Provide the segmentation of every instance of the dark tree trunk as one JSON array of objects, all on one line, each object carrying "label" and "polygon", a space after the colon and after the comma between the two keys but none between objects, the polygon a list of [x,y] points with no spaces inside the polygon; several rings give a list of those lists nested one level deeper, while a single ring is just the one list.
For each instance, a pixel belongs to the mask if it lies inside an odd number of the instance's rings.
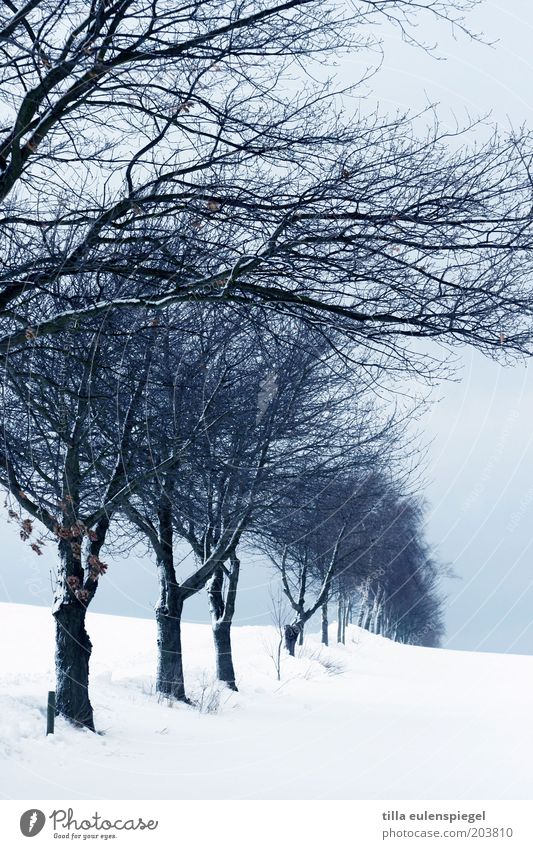
[{"label": "dark tree trunk", "polygon": [[225,683],[230,689],[237,690],[235,679],[235,673],[233,664],[231,642],[231,623],[225,622],[219,622],[213,626],[213,632],[216,655],[216,668],[218,680]]},{"label": "dark tree trunk", "polygon": [[[80,547],[81,539],[71,537],[61,540],[59,546],[59,559],[58,580],[56,588],[53,611],[56,623],[56,651],[55,655],[56,675],[56,713],[78,726],[82,726],[95,731],[93,710],[89,697],[89,662],[92,649],[92,645],[85,627],[86,610],[96,588],[94,582],[86,582],[86,586],[90,586],[91,590],[84,588],[84,573],[81,563]],[[70,532],[67,528],[64,533]]]},{"label": "dark tree trunk", "polygon": [[183,596],[177,582],[171,553],[169,557],[165,556],[158,559],[157,566],[159,577],[159,599],[155,613],[157,625],[157,664],[156,691],[159,695],[185,702],[187,698],[185,694],[185,683],[183,675],[183,661],[181,649],[181,616],[183,609]]},{"label": "dark tree trunk", "polygon": [[322,606],[321,611],[321,640],[324,645],[328,647],[328,605],[326,601]]},{"label": "dark tree trunk", "polygon": [[166,605],[159,604],[156,611],[158,656],[156,686],[156,692],[162,696],[187,702],[184,680],[181,641],[181,619],[183,603],[178,587],[166,587]]},{"label": "dark tree trunk", "polygon": [[343,638],[342,642],[345,643],[345,638],[347,625],[351,622],[351,601],[347,601],[349,602],[345,606],[344,614],[343,629]]},{"label": "dark tree trunk", "polygon": [[171,501],[165,486],[161,495],[158,513],[159,523],[159,543],[157,565],[160,593],[156,609],[158,661],[157,662],[156,691],[160,696],[187,702],[184,680],[181,639],[181,621],[184,599],[184,592],[177,582],[173,556],[173,535]]},{"label": "dark tree trunk", "polygon": [[215,568],[212,576],[206,586],[208,597],[209,606],[213,623],[214,624],[223,619],[225,611],[225,604],[223,588],[224,580],[224,572],[223,565],[221,564]]},{"label": "dark tree trunk", "polygon": [[300,628],[298,624],[293,624],[284,626],[284,635],[285,647],[291,656],[295,656],[295,649],[298,638],[300,632]]},{"label": "dark tree trunk", "polygon": [[224,570],[222,564],[217,568],[207,586],[208,597],[211,615],[216,658],[216,669],[217,679],[225,684],[231,689],[237,691],[232,653],[231,638],[231,628],[235,607],[236,596],[240,569],[240,563],[235,553],[230,556],[229,566],[227,596],[224,600]]},{"label": "dark tree trunk", "polygon": [[89,663],[92,645],[85,627],[86,610],[82,603],[76,601],[69,604],[63,604],[54,614],[56,622],[56,713],[64,717],[76,725],[82,726],[95,731],[92,705],[89,698]]},{"label": "dark tree trunk", "polygon": [[304,626],[303,622],[300,626],[300,629],[298,639],[298,645],[302,646],[304,641]]},{"label": "dark tree trunk", "polygon": [[344,601],[342,597],[339,597],[338,601],[337,622],[337,643],[343,643],[343,634],[344,612]]}]

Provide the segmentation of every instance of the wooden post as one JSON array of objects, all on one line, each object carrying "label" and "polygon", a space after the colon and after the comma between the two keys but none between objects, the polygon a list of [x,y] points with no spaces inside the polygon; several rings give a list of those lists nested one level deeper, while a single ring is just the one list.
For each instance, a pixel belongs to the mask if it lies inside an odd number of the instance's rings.
[{"label": "wooden post", "polygon": [[47,726],[46,735],[54,733],[55,709],[56,703],[56,696],[55,691],[48,691],[47,714]]}]

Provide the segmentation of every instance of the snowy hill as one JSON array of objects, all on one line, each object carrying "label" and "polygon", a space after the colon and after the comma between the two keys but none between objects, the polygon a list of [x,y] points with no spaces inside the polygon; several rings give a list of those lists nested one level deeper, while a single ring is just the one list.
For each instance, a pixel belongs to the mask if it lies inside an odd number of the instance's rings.
[{"label": "snowy hill", "polygon": [[3,797],[19,799],[192,798],[396,798],[531,798],[533,794],[533,723],[533,657],[444,651],[402,646],[351,627],[346,646],[322,648],[316,637],[309,636],[298,658],[283,657],[282,680],[278,682],[268,648],[276,643],[273,628],[237,627],[233,636],[239,693],[220,692],[213,683],[213,655],[208,625],[184,625],[186,680],[190,695],[203,704],[203,712],[189,706],[159,704],[152,691],[155,657],[155,625],[147,620],[88,613],[88,627],[94,646],[91,681],[95,720],[103,735],[77,731],[58,720],[54,737],[44,737],[46,690],[53,688],[53,620],[47,608],[0,603],[0,641],[4,648],[0,677],[0,756]]}]

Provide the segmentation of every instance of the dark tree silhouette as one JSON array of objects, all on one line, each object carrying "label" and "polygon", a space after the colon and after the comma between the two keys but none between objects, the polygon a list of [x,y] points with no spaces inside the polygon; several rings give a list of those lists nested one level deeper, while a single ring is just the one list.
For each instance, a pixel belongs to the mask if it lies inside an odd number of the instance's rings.
[{"label": "dark tree silhouette", "polygon": [[379,497],[377,467],[389,459],[394,432],[390,423],[387,428],[376,431],[358,447],[347,443],[342,465],[332,466],[314,479],[310,478],[309,485],[292,494],[293,510],[283,504],[277,515],[273,510],[270,524],[259,531],[256,545],[269,556],[275,568],[279,571],[283,590],[294,613],[293,620],[285,627],[285,646],[292,656],[297,642],[302,642],[305,624],[322,607],[323,642],[327,642],[327,605],[334,595],[346,597],[346,586],[354,582],[360,583],[368,573],[369,564],[365,554],[368,546],[365,521]]},{"label": "dark tree silhouette", "polygon": [[420,502],[412,497],[404,497],[395,487],[390,487],[373,515],[372,568],[364,581],[359,583],[358,594],[358,624],[371,631],[401,642],[431,646],[438,646],[444,633],[443,612],[443,596],[440,586],[440,578],[446,573],[443,567],[433,555],[424,537],[424,514]]},{"label": "dark tree silhouette", "polygon": [[[91,332],[63,338],[61,346],[38,342],[29,358],[24,351],[10,358],[4,374],[1,413],[2,433],[0,482],[11,495],[11,514],[21,522],[21,537],[28,540],[37,555],[50,535],[57,543],[59,556],[53,610],[56,622],[56,711],[74,723],[95,729],[88,689],[89,663],[91,643],[85,627],[86,611],[107,568],[99,556],[108,536],[111,520],[124,495],[142,483],[142,475],[136,482],[129,477],[128,465],[141,421],[141,400],[145,391],[150,353],[150,338],[136,372],[125,373],[116,357],[116,327],[108,336],[100,325]],[[43,527],[40,533],[33,528],[33,518]],[[103,435],[111,431],[111,440]]]},{"label": "dark tree silhouette", "polygon": [[[425,370],[428,360],[408,345],[414,336],[468,344],[493,354],[530,352],[532,231],[530,164],[532,148],[528,133],[493,136],[474,147],[466,130],[453,139],[436,124],[420,138],[405,115],[386,118],[365,107],[348,116],[319,68],[339,50],[352,51],[378,44],[379,23],[386,20],[400,27],[404,37],[416,37],[416,16],[425,13],[460,24],[471,0],[382,0],[344,6],[319,0],[255,1],[229,7],[214,0],[196,0],[179,7],[169,1],[41,0],[20,5],[5,2],[0,23],[2,90],[5,115],[0,131],[0,195],[4,206],[0,221],[0,355],[31,344],[37,335],[56,334],[113,310],[161,309],[193,298],[248,306],[259,303],[338,330],[380,352],[395,353],[400,361]],[[311,71],[295,84],[294,63]]]},{"label": "dark tree silhouette", "polygon": [[[178,327],[158,325],[159,348],[154,360],[149,385],[159,387],[146,398],[146,440],[137,445],[137,475],[159,458],[174,452],[180,461],[135,493],[123,508],[128,518],[148,538],[159,562],[161,594],[158,609],[160,667],[157,690],[183,699],[185,694],[179,634],[183,601],[207,586],[219,679],[232,688],[236,687],[230,635],[241,563],[236,551],[243,534],[250,534],[256,522],[263,522],[271,507],[293,489],[300,477],[320,469],[344,452],[347,434],[356,416],[350,372],[332,352],[322,335],[284,316],[265,322],[218,309],[195,306],[183,310],[187,320]],[[177,538],[186,541],[193,551],[199,568],[182,581],[178,579],[174,563],[174,543]],[[363,401],[356,415],[363,416]],[[166,539],[163,552],[163,517]],[[170,611],[170,597],[176,602]]]}]

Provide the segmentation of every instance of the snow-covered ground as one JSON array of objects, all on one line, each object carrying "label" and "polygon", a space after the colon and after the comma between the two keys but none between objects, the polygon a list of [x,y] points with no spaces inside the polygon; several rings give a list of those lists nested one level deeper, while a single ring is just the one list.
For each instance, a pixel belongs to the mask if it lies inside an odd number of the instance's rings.
[{"label": "snow-covered ground", "polygon": [[322,648],[316,636],[308,636],[298,658],[282,657],[282,682],[278,682],[268,648],[275,644],[274,630],[266,627],[235,627],[234,652],[240,693],[220,692],[213,682],[213,655],[208,625],[184,625],[184,648],[189,695],[204,704],[204,713],[189,706],[159,704],[152,690],[155,659],[155,627],[149,620],[89,614],[88,626],[94,645],[91,680],[91,694],[100,735],[75,730],[58,720],[54,737],[45,737],[46,690],[53,688],[53,623],[47,608],[0,603],[0,640],[3,648],[0,675],[0,754],[1,796],[16,799],[116,799],[149,798],[318,799],[531,798],[533,794],[533,657],[444,651],[402,646],[351,627],[346,646]]}]

